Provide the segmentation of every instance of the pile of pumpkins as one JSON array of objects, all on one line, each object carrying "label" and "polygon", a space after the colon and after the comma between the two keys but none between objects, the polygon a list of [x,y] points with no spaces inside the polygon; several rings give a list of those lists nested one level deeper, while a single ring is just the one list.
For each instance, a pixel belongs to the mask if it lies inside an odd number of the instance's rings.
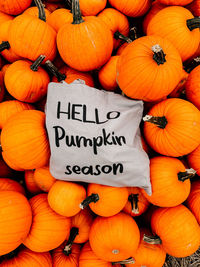
[{"label": "pile of pumpkins", "polygon": [[[197,251],[200,245],[200,162],[200,69],[198,65],[200,53],[200,0],[74,0],[70,1],[42,0],[0,0],[0,132],[1,147],[0,172],[0,266],[63,267],[89,267],[134,266],[163,267],[167,254],[179,258],[190,256]],[[77,79],[83,79],[88,86],[120,93],[129,98],[144,101],[144,118],[141,124],[142,144],[150,159],[150,176],[152,187],[151,197],[141,188],[120,188],[94,184],[86,184],[56,180],[49,171],[50,148],[46,130],[44,109],[49,81],[70,83]]]}]

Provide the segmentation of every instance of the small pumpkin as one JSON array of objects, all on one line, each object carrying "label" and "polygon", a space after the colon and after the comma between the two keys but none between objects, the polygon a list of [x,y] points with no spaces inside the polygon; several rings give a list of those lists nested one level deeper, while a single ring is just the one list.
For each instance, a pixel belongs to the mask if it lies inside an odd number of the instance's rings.
[{"label": "small pumpkin", "polygon": [[49,24],[57,33],[63,25],[67,23],[72,23],[73,19],[73,16],[70,10],[64,8],[60,8],[58,9],[57,9],[50,14],[47,19],[47,24]]},{"label": "small pumpkin", "polygon": [[24,195],[25,195],[25,191],[22,185],[16,181],[8,178],[0,178],[0,191],[15,191],[20,193]]},{"label": "small pumpkin", "polygon": [[187,160],[190,167],[194,169],[197,173],[198,176],[200,176],[200,144],[196,149],[191,152],[187,157]]},{"label": "small pumpkin", "polygon": [[186,203],[187,203],[187,207],[188,207],[195,217],[197,221],[199,224],[200,226],[200,182],[198,181],[194,181],[192,184],[191,191]]},{"label": "small pumpkin", "polygon": [[48,2],[44,0],[44,4],[46,9],[48,9],[51,13],[58,9],[62,8],[66,8],[65,7],[66,4],[61,2]]},{"label": "small pumpkin", "polygon": [[40,194],[35,196],[29,200],[33,215],[33,221],[29,233],[27,237],[24,241],[23,244],[30,249],[35,252],[46,252],[56,248],[64,242],[69,236],[70,229],[71,225],[71,219],[60,215],[54,212],[50,207],[47,200],[47,194]]},{"label": "small pumpkin", "polygon": [[1,11],[7,14],[14,15],[19,15],[21,13],[31,5],[32,0],[5,0],[0,2],[0,11]]},{"label": "small pumpkin", "polygon": [[55,182],[56,180],[51,174],[49,170],[49,166],[45,166],[40,168],[39,168],[34,171],[34,177],[33,177],[36,184],[41,190],[45,192],[49,192],[50,189]]},{"label": "small pumpkin", "polygon": [[94,16],[96,15],[106,7],[107,1],[108,0],[92,0],[86,1],[88,0],[79,0],[80,4],[80,9],[83,15],[86,16]]},{"label": "small pumpkin", "polygon": [[24,173],[24,177],[27,190],[32,194],[34,194],[34,195],[42,192],[42,191],[37,185],[34,179],[34,172],[36,171],[32,170],[26,170]]},{"label": "small pumpkin", "polygon": [[134,254],[138,247],[140,238],[140,234],[139,229],[135,221],[130,215],[121,212],[113,216],[107,218],[103,217],[97,217],[92,224],[89,236],[89,241],[92,249],[97,257],[106,261],[115,262],[123,260],[128,258]]}]

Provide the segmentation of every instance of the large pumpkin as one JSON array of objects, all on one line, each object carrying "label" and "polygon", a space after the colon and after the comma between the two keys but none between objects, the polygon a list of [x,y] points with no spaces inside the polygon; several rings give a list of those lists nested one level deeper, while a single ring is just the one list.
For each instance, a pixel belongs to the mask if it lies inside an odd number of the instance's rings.
[{"label": "large pumpkin", "polygon": [[154,150],[163,155],[169,156],[176,157],[182,156],[188,154],[194,150],[200,143],[200,113],[198,109],[191,103],[185,100],[176,98],[172,98],[163,101],[157,104],[149,111],[148,115],[144,117],[145,122],[144,125],[144,132],[145,138],[148,143]]},{"label": "large pumpkin", "polygon": [[45,128],[45,115],[43,112],[34,110],[26,110],[12,116],[5,125],[1,133],[1,143],[3,151],[2,155],[6,163],[10,166],[17,170],[22,169],[33,169],[41,167],[48,164],[50,153],[49,145],[47,135]]},{"label": "large pumpkin", "polygon": [[118,61],[117,68],[117,81],[119,86],[126,96],[135,99],[141,99],[145,101],[155,101],[167,96],[178,84],[182,76],[182,62],[179,54],[172,44],[168,40],[155,36],[145,36],[137,39],[126,47],[123,51]]},{"label": "large pumpkin", "polygon": [[188,207],[196,218],[199,224],[200,224],[200,182],[198,181],[196,181],[192,183],[192,186],[190,194],[187,200],[187,205]]},{"label": "large pumpkin", "polygon": [[15,249],[24,241],[28,234],[31,226],[32,220],[32,213],[31,208],[27,199],[20,193],[13,191],[0,191],[0,215],[1,213],[0,220],[0,256],[8,253]]}]

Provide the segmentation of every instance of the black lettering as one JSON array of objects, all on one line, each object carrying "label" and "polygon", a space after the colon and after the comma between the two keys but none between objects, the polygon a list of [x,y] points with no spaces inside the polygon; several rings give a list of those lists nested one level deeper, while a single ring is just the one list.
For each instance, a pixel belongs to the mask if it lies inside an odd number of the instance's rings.
[{"label": "black lettering", "polygon": [[113,137],[112,135],[112,141],[114,145],[117,145],[117,143],[115,139],[114,132],[112,132]]},{"label": "black lettering", "polygon": [[73,165],[72,171],[77,174],[80,174],[81,172],[81,170],[79,166],[75,165],[74,167]]},{"label": "black lettering", "polygon": [[118,145],[122,146],[122,143],[126,144],[126,140],[124,136],[115,136],[116,140],[118,144]]},{"label": "black lettering", "polygon": [[102,124],[108,121],[108,120],[100,122],[99,119],[99,113],[97,108],[95,108],[95,113],[96,123],[98,124]]},{"label": "black lettering", "polygon": [[77,115],[75,114],[79,114],[81,113],[76,111],[76,107],[82,107],[82,105],[80,104],[73,104],[72,107],[72,119],[75,120],[82,121],[82,120],[75,117]]},{"label": "black lettering", "polygon": [[116,164],[114,162],[113,167],[113,174],[116,175],[117,175],[118,170],[119,168],[119,173],[123,173],[123,164],[120,163]]},{"label": "black lettering", "polygon": [[75,146],[76,146],[76,143],[74,139],[74,136],[71,136],[71,139],[70,136],[66,136],[65,139],[66,144],[68,147]]},{"label": "black lettering", "polygon": [[71,167],[70,165],[67,165],[66,168],[67,172],[66,170],[65,174],[68,175],[72,174]]},{"label": "black lettering", "polygon": [[[110,173],[112,171],[112,167],[108,165],[104,165],[103,167],[102,165],[102,172],[106,174]],[[106,171],[106,169],[107,169],[107,170]]]},{"label": "black lettering", "polygon": [[98,138],[93,137],[93,151],[96,156],[97,154],[97,147],[98,147],[102,146],[103,142],[103,138],[100,136],[96,137]]},{"label": "black lettering", "polygon": [[110,133],[108,134],[107,135],[105,129],[102,129],[104,144],[105,145],[112,145],[112,142],[109,142],[108,140],[111,134]]},{"label": "black lettering", "polygon": [[68,103],[68,111],[63,112],[65,111],[61,111],[61,103],[59,100],[57,107],[57,119],[60,119],[60,115],[61,113],[66,114],[68,115],[68,119],[70,119],[70,113],[71,105],[72,104]]},{"label": "black lettering", "polygon": [[88,123],[95,123],[95,121],[91,121],[87,120],[86,116],[87,118],[87,109],[86,105],[83,105],[83,122]]},{"label": "black lettering", "polygon": [[[65,136],[65,130],[60,126],[53,126],[53,127],[55,130],[55,141],[56,147],[60,147],[60,140],[62,140]],[[59,130],[60,128],[60,132]]]},{"label": "black lettering", "polygon": [[[116,119],[120,116],[120,112],[116,111],[112,111],[107,113],[107,118],[108,120],[112,119]],[[112,116],[111,117],[111,115],[112,115]]]},{"label": "black lettering", "polygon": [[93,175],[93,168],[90,164],[90,166],[86,166],[82,168],[82,173],[86,175],[90,174]]},{"label": "black lettering", "polygon": [[84,147],[90,146],[94,145],[92,144],[92,140],[83,136],[76,136],[76,143],[77,147],[79,147],[80,149],[81,145],[81,140],[83,140],[83,143]]},{"label": "black lettering", "polygon": [[97,176],[101,174],[101,170],[99,169],[100,167],[100,165],[96,165],[95,168],[97,171],[98,172],[94,172],[93,175]]}]

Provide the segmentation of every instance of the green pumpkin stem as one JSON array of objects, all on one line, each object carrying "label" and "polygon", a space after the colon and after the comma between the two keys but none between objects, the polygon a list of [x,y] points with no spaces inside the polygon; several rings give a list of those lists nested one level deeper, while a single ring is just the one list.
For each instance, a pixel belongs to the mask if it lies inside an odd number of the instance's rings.
[{"label": "green pumpkin stem", "polygon": [[125,260],[116,262],[112,262],[112,266],[113,265],[121,264],[122,266],[126,264],[134,264],[135,262],[135,260],[131,257]]},{"label": "green pumpkin stem", "polygon": [[2,43],[0,45],[0,52],[4,51],[5,49],[9,49],[10,47],[10,45],[8,41],[2,41]]},{"label": "green pumpkin stem", "polygon": [[162,244],[162,239],[161,241],[160,237],[156,236],[149,236],[145,234],[144,233],[143,240],[143,241],[149,244],[157,245],[158,244]]},{"label": "green pumpkin stem", "polygon": [[132,40],[129,38],[125,36],[118,31],[117,30],[114,34],[114,38],[118,40],[119,39],[124,41],[128,43],[132,43]]},{"label": "green pumpkin stem", "polygon": [[165,58],[166,54],[164,54],[163,49],[159,46],[161,45],[157,44],[153,46],[152,45],[153,57],[154,61],[159,65],[163,64],[167,61],[166,60]]},{"label": "green pumpkin stem", "polygon": [[191,169],[186,169],[186,171],[184,172],[179,172],[178,175],[178,180],[184,182],[186,180],[193,178],[195,176],[196,172],[194,169],[190,168]]},{"label": "green pumpkin stem", "polygon": [[50,60],[47,60],[45,63],[45,65],[50,72],[51,73],[57,78],[58,82],[60,82],[66,79],[66,75],[61,73],[56,67]]},{"label": "green pumpkin stem", "polygon": [[33,63],[30,67],[32,71],[38,71],[38,69],[41,64],[45,58],[45,56],[44,55],[40,55]]},{"label": "green pumpkin stem", "polygon": [[80,0],[72,0],[72,8],[73,20],[72,24],[79,24],[85,21],[83,19],[82,16],[80,8],[79,1]]},{"label": "green pumpkin stem", "polygon": [[44,6],[41,0],[34,0],[36,7],[37,5],[38,11],[39,13],[38,18],[44,21],[45,23],[46,21],[46,16]]},{"label": "green pumpkin stem", "polygon": [[87,208],[85,207],[89,206],[89,204],[93,202],[96,203],[99,199],[99,195],[97,194],[91,194],[91,195],[87,197],[84,201],[81,202],[80,207],[82,209]]},{"label": "green pumpkin stem", "polygon": [[79,229],[76,227],[72,227],[70,233],[70,235],[65,247],[64,247],[63,251],[65,255],[69,256],[71,253],[71,249],[74,241],[76,237],[79,233]]},{"label": "green pumpkin stem", "polygon": [[147,116],[143,117],[143,121],[152,123],[158,126],[159,128],[164,129],[166,126],[168,122],[165,116],[161,117],[157,117],[149,115],[145,115]]},{"label": "green pumpkin stem", "polygon": [[200,18],[198,17],[194,17],[196,18],[188,19],[187,22],[187,26],[191,32],[193,29],[200,28]]},{"label": "green pumpkin stem", "polygon": [[138,204],[139,200],[138,196],[139,198],[139,194],[130,194],[128,198],[128,201],[131,203],[132,213],[137,214],[139,214],[139,209]]}]

